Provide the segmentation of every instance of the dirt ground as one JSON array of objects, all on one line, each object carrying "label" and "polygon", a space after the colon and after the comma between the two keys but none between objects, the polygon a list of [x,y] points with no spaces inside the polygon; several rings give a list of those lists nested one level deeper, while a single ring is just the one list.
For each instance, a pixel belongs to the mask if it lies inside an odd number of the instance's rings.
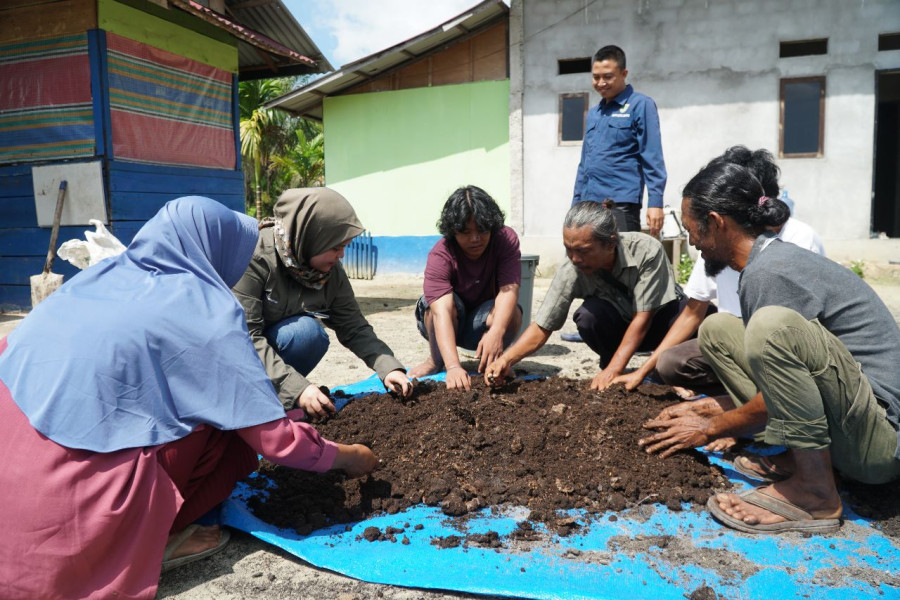
[{"label": "dirt ground", "polygon": [[[242,532],[233,532],[232,541],[224,551],[209,559],[166,573],[161,579],[157,598],[187,600],[262,598],[295,598],[351,600],[382,598],[393,600],[430,600],[460,598],[484,598],[484,596],[403,588],[362,582],[320,569]],[[409,366],[416,364],[427,354],[427,344],[416,331],[413,315],[414,304],[421,292],[420,277],[379,277],[372,281],[354,280],[353,284],[363,311],[381,338],[393,349],[400,360]],[[531,374],[558,376],[584,380],[597,372],[596,356],[583,344],[563,342],[556,332],[539,352],[517,366]],[[362,380],[372,374],[363,363],[340,345],[331,333],[332,345],[325,359],[309,376],[316,384],[334,387]],[[891,310],[900,322],[900,284],[895,280],[869,281]],[[534,287],[534,312],[539,306],[551,280],[538,277]],[[464,358],[463,365],[473,370],[477,366],[474,360]],[[570,318],[562,331],[575,331]],[[641,356],[632,360],[632,366],[640,364]]]}]

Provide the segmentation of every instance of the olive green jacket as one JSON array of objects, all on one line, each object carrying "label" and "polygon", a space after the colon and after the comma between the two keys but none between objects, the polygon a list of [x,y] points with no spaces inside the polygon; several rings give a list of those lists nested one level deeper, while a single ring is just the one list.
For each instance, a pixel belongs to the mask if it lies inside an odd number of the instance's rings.
[{"label": "olive green jacket", "polygon": [[260,230],[260,237],[247,271],[233,289],[245,312],[248,329],[256,349],[275,388],[286,409],[293,408],[298,396],[311,382],[281,359],[263,334],[268,327],[284,319],[309,311],[327,314],[328,318],[321,321],[335,332],[340,343],[365,362],[368,367],[376,371],[382,380],[392,371],[404,368],[386,344],[380,340],[361,312],[348,278],[339,263],[332,268],[331,275],[322,289],[316,290],[303,286],[292,278],[284,269],[280,269],[273,239],[273,227]]}]

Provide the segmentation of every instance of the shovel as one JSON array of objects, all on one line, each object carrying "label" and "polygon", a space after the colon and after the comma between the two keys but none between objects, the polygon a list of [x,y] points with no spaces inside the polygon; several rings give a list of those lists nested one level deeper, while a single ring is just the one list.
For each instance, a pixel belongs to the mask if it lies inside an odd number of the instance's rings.
[{"label": "shovel", "polygon": [[30,277],[32,309],[62,285],[64,275],[52,273],[51,269],[56,253],[56,248],[63,205],[67,187],[67,180],[60,181],[58,197],[52,228],[48,252],[44,268],[42,273]]}]

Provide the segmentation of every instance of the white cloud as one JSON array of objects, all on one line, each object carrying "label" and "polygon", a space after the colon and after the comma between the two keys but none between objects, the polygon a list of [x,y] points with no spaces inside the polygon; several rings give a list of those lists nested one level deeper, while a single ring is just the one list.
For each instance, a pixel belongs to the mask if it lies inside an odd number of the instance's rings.
[{"label": "white cloud", "polygon": [[476,5],[479,0],[330,0],[327,14],[321,16],[321,27],[338,42],[331,53],[336,68],[411,38],[440,24]]}]

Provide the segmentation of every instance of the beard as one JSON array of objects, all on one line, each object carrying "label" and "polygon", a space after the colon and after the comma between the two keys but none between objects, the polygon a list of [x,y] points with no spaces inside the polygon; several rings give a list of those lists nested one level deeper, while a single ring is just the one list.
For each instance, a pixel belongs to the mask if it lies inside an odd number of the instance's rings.
[{"label": "beard", "polygon": [[728,266],[727,262],[710,259],[704,257],[704,266],[705,274],[709,277],[715,277],[718,275]]}]

